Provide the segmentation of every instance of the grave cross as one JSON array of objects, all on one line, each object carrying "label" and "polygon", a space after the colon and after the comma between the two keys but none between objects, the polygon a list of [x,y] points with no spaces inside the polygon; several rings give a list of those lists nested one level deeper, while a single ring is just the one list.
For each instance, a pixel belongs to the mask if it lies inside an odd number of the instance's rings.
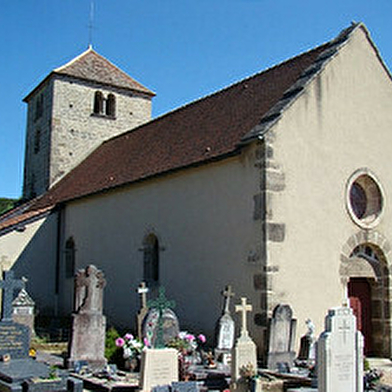
[{"label": "grave cross", "polygon": [[248,335],[247,326],[247,312],[253,311],[252,310],[252,305],[246,303],[247,301],[246,297],[241,297],[241,304],[235,306],[235,311],[237,312],[241,312],[242,314],[242,318],[241,335]]},{"label": "grave cross", "polygon": [[158,310],[158,323],[157,328],[158,328],[156,341],[155,342],[154,348],[164,348],[163,333],[163,313],[165,309],[173,309],[175,306],[175,302],[167,300],[165,293],[165,288],[161,286],[159,289],[159,294],[157,300],[148,301],[148,307]]},{"label": "grave cross", "polygon": [[147,294],[149,291],[148,287],[147,287],[145,282],[144,281],[140,283],[140,284],[137,291],[140,296],[141,304],[141,309],[147,308]]},{"label": "grave cross", "polygon": [[230,299],[232,296],[233,298],[235,294],[232,290],[232,289],[231,285],[228,285],[222,293],[222,294],[225,298],[224,312],[225,314],[229,313],[229,309]]},{"label": "grave cross", "polygon": [[14,292],[14,290],[19,289],[25,289],[25,284],[26,278],[18,279],[14,279],[14,271],[5,271],[3,274],[3,280],[0,281],[0,287],[3,291],[2,306],[2,320],[12,320],[12,316],[13,310],[12,304]]}]

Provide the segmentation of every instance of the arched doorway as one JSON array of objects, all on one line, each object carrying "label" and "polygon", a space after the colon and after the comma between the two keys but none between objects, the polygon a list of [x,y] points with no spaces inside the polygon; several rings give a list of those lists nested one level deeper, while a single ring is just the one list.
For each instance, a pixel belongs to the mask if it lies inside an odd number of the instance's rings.
[{"label": "arched doorway", "polygon": [[373,354],[372,327],[372,319],[371,296],[371,286],[369,280],[366,278],[350,278],[347,287],[350,306],[353,310],[354,313],[357,318],[357,328],[363,333],[364,341],[365,355],[369,356]]},{"label": "arched doorway", "polygon": [[350,305],[353,309],[354,313],[357,317],[357,323],[358,329],[364,334],[365,348],[365,353],[367,356],[390,357],[391,353],[391,339],[389,291],[389,268],[384,254],[380,248],[374,244],[368,242],[357,245],[352,251],[344,264],[342,264],[341,274],[344,270],[345,277],[347,284],[347,293],[350,301]]}]

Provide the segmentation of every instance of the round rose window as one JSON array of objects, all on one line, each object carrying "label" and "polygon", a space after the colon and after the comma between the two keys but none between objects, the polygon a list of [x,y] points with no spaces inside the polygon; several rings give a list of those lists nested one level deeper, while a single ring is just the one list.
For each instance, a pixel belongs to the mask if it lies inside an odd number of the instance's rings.
[{"label": "round rose window", "polygon": [[348,185],[348,209],[351,216],[355,223],[365,228],[374,227],[377,223],[383,208],[383,200],[381,188],[377,180],[367,171],[361,171],[354,174],[351,178]]}]

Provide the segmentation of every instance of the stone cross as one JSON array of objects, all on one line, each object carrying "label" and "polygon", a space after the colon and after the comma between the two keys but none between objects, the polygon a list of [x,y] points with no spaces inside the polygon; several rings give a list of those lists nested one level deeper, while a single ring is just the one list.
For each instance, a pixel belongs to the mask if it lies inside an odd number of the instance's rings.
[{"label": "stone cross", "polygon": [[14,272],[10,270],[3,273],[3,280],[0,281],[0,287],[3,291],[2,310],[2,320],[12,320],[13,308],[12,304],[14,292],[14,290],[19,289],[24,289],[26,280],[25,278],[19,279],[14,279]]},{"label": "stone cross", "polygon": [[140,283],[140,284],[137,291],[140,296],[141,304],[141,309],[147,308],[147,294],[149,291],[148,287],[147,287],[145,282],[144,281]]},{"label": "stone cross", "polygon": [[173,309],[175,306],[175,302],[167,300],[165,293],[165,288],[161,286],[159,289],[159,294],[157,299],[148,302],[148,307],[158,310],[158,326],[157,337],[154,348],[164,348],[163,331],[163,314],[165,309]]},{"label": "stone cross", "polygon": [[142,330],[143,322],[148,312],[147,301],[147,294],[149,291],[148,287],[147,287],[145,281],[141,282],[137,290],[137,291],[140,296],[140,308],[136,318],[137,322],[138,337],[142,340]]},{"label": "stone cross", "polygon": [[241,297],[241,304],[235,306],[235,311],[237,312],[241,312],[242,314],[242,318],[241,335],[248,335],[247,324],[247,312],[253,311],[252,310],[252,305],[246,303],[247,301],[246,297]]},{"label": "stone cross", "polygon": [[231,284],[230,286],[229,284],[222,293],[222,294],[225,298],[224,311],[225,315],[226,313],[230,313],[229,309],[230,299],[232,296],[233,298],[235,294],[232,290]]}]

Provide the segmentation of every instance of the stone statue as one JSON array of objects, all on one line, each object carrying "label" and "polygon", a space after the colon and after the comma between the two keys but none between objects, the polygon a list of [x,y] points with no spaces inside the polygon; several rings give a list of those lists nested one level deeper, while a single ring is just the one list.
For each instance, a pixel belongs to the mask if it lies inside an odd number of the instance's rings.
[{"label": "stone statue", "polygon": [[93,265],[89,265],[83,270],[78,271],[75,278],[75,312],[78,313],[96,313],[94,312],[102,313],[103,305],[103,289],[106,284],[103,273]]}]

